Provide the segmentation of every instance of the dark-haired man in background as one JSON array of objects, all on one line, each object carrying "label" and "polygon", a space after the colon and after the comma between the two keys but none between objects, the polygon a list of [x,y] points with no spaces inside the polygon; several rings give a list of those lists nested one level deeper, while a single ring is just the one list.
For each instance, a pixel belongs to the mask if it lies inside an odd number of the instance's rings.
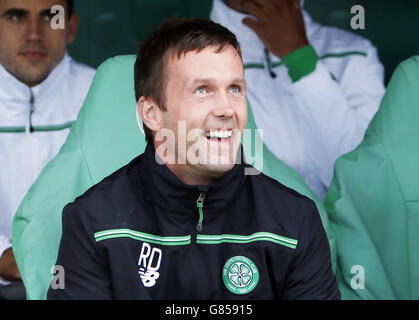
[{"label": "dark-haired man in background", "polygon": [[[21,278],[13,254],[11,240],[11,228],[13,216],[20,202],[43,168],[56,154],[65,140],[71,125],[75,120],[87,93],[94,75],[94,70],[71,59],[66,52],[66,46],[74,40],[78,24],[78,15],[73,12],[74,0],[0,0],[0,159],[0,298],[19,298],[14,293],[10,294],[12,286],[10,282],[20,282]],[[53,16],[51,8],[57,4],[65,9],[64,29],[54,29],[51,23]]]}]

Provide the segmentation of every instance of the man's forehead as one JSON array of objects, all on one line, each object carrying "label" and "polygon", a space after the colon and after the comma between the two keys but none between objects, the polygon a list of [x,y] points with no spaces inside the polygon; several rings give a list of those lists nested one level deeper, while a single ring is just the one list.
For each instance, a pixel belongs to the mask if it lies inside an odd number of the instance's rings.
[{"label": "man's forehead", "polygon": [[67,7],[67,0],[0,0],[0,11],[3,12],[6,10],[13,8],[14,9],[20,9],[28,11],[42,11],[51,8],[55,5],[61,5]]},{"label": "man's forehead", "polygon": [[[219,66],[228,67],[230,71],[235,70],[237,74],[244,74],[243,64],[242,60],[236,49],[230,45],[220,50],[219,46],[210,46],[198,51],[199,50],[190,51],[183,53],[179,56],[176,52],[172,51],[168,56],[167,62],[166,66],[170,69],[174,69],[178,72],[184,74],[200,74],[202,78],[206,78],[205,71],[209,72],[210,75],[213,70],[210,68]],[[232,76],[237,77],[237,75]]]},{"label": "man's forehead", "polygon": [[246,81],[244,77],[239,75],[225,73],[222,77],[213,76],[209,75],[208,77],[199,77],[201,76],[194,77],[190,77],[186,84],[189,86],[210,85],[212,85],[217,86],[218,84],[222,85],[225,81],[228,85],[232,84],[244,86],[246,86]]}]

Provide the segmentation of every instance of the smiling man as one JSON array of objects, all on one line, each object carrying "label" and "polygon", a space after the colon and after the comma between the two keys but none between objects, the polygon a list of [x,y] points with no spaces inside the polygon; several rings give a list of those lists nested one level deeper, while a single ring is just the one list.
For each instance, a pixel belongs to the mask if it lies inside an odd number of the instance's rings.
[{"label": "smiling man", "polygon": [[[0,181],[0,283],[7,286],[0,289],[0,297],[7,297],[6,289],[12,287],[8,281],[21,281],[11,246],[11,229],[13,216],[20,202],[45,165],[54,157],[65,140],[72,122],[75,120],[89,88],[95,71],[72,60],[66,53],[66,46],[75,38],[78,22],[78,15],[73,13],[73,0],[0,0],[0,164],[1,168]],[[59,5],[65,9],[64,29],[53,29],[51,25],[51,7]]]},{"label": "smiling man", "polygon": [[336,280],[332,270],[329,245],[316,206],[312,201],[262,174],[246,175],[246,168],[251,167],[244,162],[240,142],[247,120],[246,86],[240,46],[235,37],[229,30],[211,21],[195,19],[170,20],[148,37],[140,49],[135,66],[135,90],[139,114],[143,121],[148,142],[145,152],[130,163],[103,180],[63,209],[63,230],[57,262],[65,273],[61,288],[53,281],[48,293],[48,299],[324,299],[340,299]]},{"label": "smiling man", "polygon": [[[245,84],[242,61],[233,47],[224,48],[222,53],[217,52],[217,46],[206,48],[198,53],[197,51],[183,52],[178,56],[173,52],[167,56],[167,73],[172,81],[167,81],[166,95],[161,102],[165,110],[160,109],[151,96],[139,98],[139,111],[147,128],[158,134],[153,139],[152,134],[148,134],[149,141],[154,141],[158,154],[161,158],[165,157],[164,152],[167,147],[167,166],[183,181],[188,184],[207,184],[212,182],[225,172],[231,169],[235,161],[242,133],[247,121],[247,112],[245,96]],[[163,132],[175,133],[175,140],[163,141]],[[178,146],[171,149],[172,141],[180,142]],[[184,149],[180,147],[182,141],[186,141]],[[221,88],[225,89],[225,94],[218,93]]]}]

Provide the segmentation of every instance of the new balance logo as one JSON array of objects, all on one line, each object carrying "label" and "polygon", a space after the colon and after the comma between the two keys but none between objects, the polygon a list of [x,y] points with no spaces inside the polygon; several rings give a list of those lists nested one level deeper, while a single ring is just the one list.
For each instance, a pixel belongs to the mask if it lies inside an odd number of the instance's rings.
[{"label": "new balance logo", "polygon": [[156,280],[158,279],[160,275],[158,271],[160,267],[162,257],[162,253],[161,249],[156,248],[152,248],[148,243],[144,242],[141,251],[140,256],[138,261],[139,273],[141,279],[145,287],[152,287],[156,284]]}]

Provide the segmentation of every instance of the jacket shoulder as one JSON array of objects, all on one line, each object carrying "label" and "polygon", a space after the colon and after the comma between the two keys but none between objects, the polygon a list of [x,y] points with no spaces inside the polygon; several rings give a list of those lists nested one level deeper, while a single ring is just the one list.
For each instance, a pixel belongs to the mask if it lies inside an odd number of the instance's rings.
[{"label": "jacket shoulder", "polygon": [[87,65],[77,61],[70,57],[70,71],[72,75],[73,76],[81,79],[82,80],[88,81],[92,81],[96,71],[97,70]]},{"label": "jacket shoulder", "polygon": [[337,27],[325,26],[317,24],[317,26],[310,35],[310,39],[313,45],[317,49],[319,56],[332,53],[352,53],[358,51],[367,54],[372,50],[376,49],[369,39]]},{"label": "jacket shoulder", "polygon": [[66,207],[76,207],[85,215],[87,220],[92,222],[97,226],[106,226],[111,225],[118,221],[123,220],[123,216],[129,214],[138,203],[139,198],[141,198],[141,190],[138,190],[137,183],[138,166],[141,165],[142,156],[139,156],[125,166],[119,169],[95,185],[88,189],[85,193],[78,197]]},{"label": "jacket shoulder", "polygon": [[84,64],[78,62],[69,57],[69,66],[68,75],[66,75],[66,83],[63,87],[63,93],[68,100],[68,108],[72,109],[76,117],[86,98],[95,75],[95,69],[92,68]]},{"label": "jacket shoulder", "polygon": [[294,215],[300,213],[311,211],[313,207],[317,208],[315,202],[307,196],[303,195],[295,190],[288,187],[284,185],[277,180],[270,177],[262,173],[258,175],[252,176],[253,183],[258,191],[259,195],[271,198],[277,203],[281,205],[286,205],[292,211]]}]

